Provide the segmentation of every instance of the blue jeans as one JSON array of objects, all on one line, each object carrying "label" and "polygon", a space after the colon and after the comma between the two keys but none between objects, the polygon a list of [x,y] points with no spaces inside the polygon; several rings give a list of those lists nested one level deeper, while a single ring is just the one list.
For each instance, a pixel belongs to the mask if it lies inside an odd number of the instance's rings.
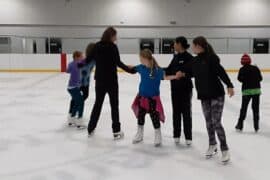
[{"label": "blue jeans", "polygon": [[[84,99],[84,103],[86,101],[89,95],[89,86],[82,86],[81,85],[80,90]],[[72,114],[72,108],[74,107],[75,103],[76,102],[72,101],[70,103],[69,114]]]},{"label": "blue jeans", "polygon": [[83,95],[81,93],[80,88],[74,88],[72,89],[68,89],[68,91],[70,94],[72,98],[71,102],[72,100],[74,103],[74,105],[71,110],[71,117],[75,117],[78,112],[78,118],[82,118],[83,114],[84,106],[84,102]]}]

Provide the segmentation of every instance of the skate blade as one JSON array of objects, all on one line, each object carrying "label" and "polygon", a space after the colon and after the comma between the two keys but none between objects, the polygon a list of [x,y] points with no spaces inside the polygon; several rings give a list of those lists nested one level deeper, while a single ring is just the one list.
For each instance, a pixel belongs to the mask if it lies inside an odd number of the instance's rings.
[{"label": "skate blade", "polygon": [[89,134],[88,132],[88,138],[92,138],[94,136],[94,132],[93,132]]},{"label": "skate blade", "polygon": [[230,159],[226,161],[222,161],[222,164],[225,165],[229,164],[230,163]]},{"label": "skate blade", "polygon": [[117,135],[119,136],[114,136],[114,140],[116,141],[120,140],[124,138],[124,135]]},{"label": "skate blade", "polygon": [[74,123],[68,123],[68,127],[76,127],[76,124]]},{"label": "skate blade", "polygon": [[236,128],[236,132],[241,133],[243,132],[243,130],[237,129]]},{"label": "skate blade", "polygon": [[160,144],[156,144],[153,146],[157,147],[157,148],[162,146],[161,142]]},{"label": "skate blade", "polygon": [[86,126],[77,126],[78,131],[79,130],[83,130],[86,129]]},{"label": "skate blade", "polygon": [[215,152],[211,155],[206,155],[206,159],[210,159],[214,157],[216,155],[217,155],[218,152],[217,151]]},{"label": "skate blade", "polygon": [[143,142],[143,140],[139,140],[141,141],[132,141],[132,144],[138,144]]}]

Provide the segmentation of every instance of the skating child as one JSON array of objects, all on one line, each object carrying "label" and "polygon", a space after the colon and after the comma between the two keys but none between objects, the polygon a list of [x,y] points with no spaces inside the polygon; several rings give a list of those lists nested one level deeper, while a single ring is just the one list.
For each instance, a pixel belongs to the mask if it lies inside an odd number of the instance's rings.
[{"label": "skating child", "polygon": [[258,132],[259,128],[259,108],[261,91],[261,87],[260,83],[263,79],[260,70],[257,66],[251,65],[251,59],[249,55],[248,54],[244,54],[241,59],[241,63],[243,66],[240,70],[238,75],[238,79],[242,84],[242,103],[240,112],[240,116],[238,122],[236,126],[236,130],[241,131],[243,130],[243,123],[246,117],[247,109],[250,101],[252,100],[252,106],[254,122],[254,126],[255,132]]},{"label": "skating child", "polygon": [[[70,74],[70,77],[68,85],[68,91],[71,96],[72,100],[70,100],[74,102],[74,105],[71,106],[71,114],[69,118],[68,119],[68,123],[71,127],[71,125],[75,125],[79,128],[84,128],[83,120],[82,119],[84,107],[84,101],[83,96],[80,89],[81,87],[81,82],[80,71],[78,67],[78,63],[80,63],[83,59],[83,53],[78,51],[75,51],[73,54],[73,61],[68,65],[67,72],[68,73]],[[78,116],[76,119],[76,115],[78,115]]]},{"label": "skating child", "polygon": [[[221,161],[226,164],[230,159],[229,149],[227,143],[226,138],[225,131],[222,124],[222,114],[224,106],[225,96],[225,92],[222,83],[223,81],[227,86],[229,96],[232,97],[234,93],[233,85],[229,77],[224,69],[220,63],[220,59],[215,53],[211,45],[207,42],[206,38],[202,37],[198,37],[193,40],[193,52],[197,55],[194,60],[192,64],[190,69],[190,73],[195,79],[195,84],[197,91],[198,97],[201,101],[201,103],[206,122],[207,129],[209,138],[209,147],[206,153],[206,157],[210,158],[217,153],[216,133],[221,145],[222,157]],[[183,73],[182,76],[189,75]]]},{"label": "skating child", "polygon": [[157,147],[162,144],[161,127],[160,121],[164,122],[165,118],[161,101],[159,96],[160,94],[160,83],[162,79],[171,80],[178,78],[176,75],[169,76],[165,76],[164,72],[159,66],[153,56],[150,50],[144,50],[140,52],[140,58],[141,64],[133,68],[135,72],[137,72],[140,74],[141,80],[139,87],[139,92],[132,106],[132,108],[138,120],[138,128],[137,133],[134,138],[133,141],[134,144],[141,142],[143,139],[145,119],[145,115],[149,112],[155,131],[155,136],[154,145]]},{"label": "skating child", "polygon": [[[90,62],[92,63],[87,64],[83,61],[82,61],[80,69],[80,73],[81,85],[80,89],[83,96],[84,102],[86,101],[89,95],[89,87],[91,76],[92,71],[95,65],[95,61]],[[87,57],[92,51],[95,45],[94,43],[90,43],[87,47],[85,53]],[[71,117],[72,111],[73,106],[74,108],[75,103],[72,99],[71,101],[69,113]]]}]

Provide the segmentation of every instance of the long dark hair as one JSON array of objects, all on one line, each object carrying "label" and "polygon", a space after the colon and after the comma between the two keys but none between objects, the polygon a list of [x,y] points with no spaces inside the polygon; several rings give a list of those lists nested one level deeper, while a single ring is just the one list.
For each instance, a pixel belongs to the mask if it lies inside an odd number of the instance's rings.
[{"label": "long dark hair", "polygon": [[117,35],[117,32],[115,28],[113,27],[108,27],[104,32],[101,39],[102,42],[111,42],[112,38],[113,37]]},{"label": "long dark hair", "polygon": [[90,43],[89,45],[88,43],[87,49],[86,47],[85,54],[87,58],[92,52],[95,46],[95,43]]},{"label": "long dark hair", "polygon": [[216,54],[212,46],[210,45],[212,44],[209,44],[206,38],[202,36],[198,36],[200,37],[196,37],[193,41],[193,44],[196,45],[198,45],[203,48],[205,52],[207,55],[211,55]]}]

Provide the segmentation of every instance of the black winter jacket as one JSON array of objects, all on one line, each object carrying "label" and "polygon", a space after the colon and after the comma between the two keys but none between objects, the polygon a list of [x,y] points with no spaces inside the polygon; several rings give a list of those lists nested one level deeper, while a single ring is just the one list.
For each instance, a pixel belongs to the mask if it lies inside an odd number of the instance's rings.
[{"label": "black winter jacket", "polygon": [[260,83],[263,79],[262,75],[261,74],[260,70],[257,66],[251,65],[244,65],[240,70],[238,74],[238,79],[242,84],[242,90],[250,89],[254,89],[261,88],[261,84]]},{"label": "black winter jacket", "polygon": [[119,51],[117,46],[114,43],[110,42],[103,42],[101,41],[96,44],[91,54],[86,58],[86,62],[89,63],[94,60],[96,61],[96,68],[95,77],[96,83],[103,85],[109,86],[116,85],[118,84],[117,67],[119,67],[126,71],[130,73],[135,73],[125,65],[120,59]]},{"label": "black winter jacket", "polygon": [[[167,68],[165,68],[166,75],[174,75],[179,71],[185,72],[188,65],[192,62],[194,57],[189,53],[186,51],[187,52],[176,54],[174,55],[173,59]],[[193,86],[192,81],[190,77],[185,77],[179,80],[172,80],[171,83],[171,90],[176,92],[183,93],[183,94],[190,93],[190,91],[192,91]]]},{"label": "black winter jacket", "polygon": [[197,91],[198,95],[198,99],[214,99],[221,96],[224,96],[225,94],[224,88],[222,82],[226,84],[228,88],[233,88],[233,85],[229,77],[224,69],[220,63],[220,59],[219,58],[216,54],[208,55],[204,53],[202,53],[198,55],[190,65],[190,71],[186,74],[193,76],[195,79],[195,84]]}]

